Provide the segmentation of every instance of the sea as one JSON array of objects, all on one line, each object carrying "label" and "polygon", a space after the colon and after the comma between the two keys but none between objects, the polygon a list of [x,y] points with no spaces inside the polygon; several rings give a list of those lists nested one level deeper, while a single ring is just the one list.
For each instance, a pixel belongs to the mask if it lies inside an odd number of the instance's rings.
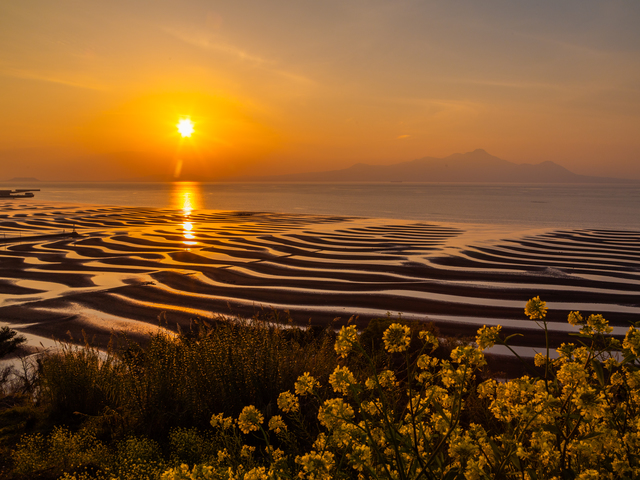
[{"label": "sea", "polygon": [[31,184],[0,184],[0,189],[13,188],[40,188],[33,198],[14,200],[14,208],[23,205],[27,207],[37,203],[51,203],[105,205],[158,208],[163,209],[184,209],[186,203],[191,210],[222,210],[367,217],[432,222],[495,225],[505,226],[510,225],[532,228],[583,228],[617,230],[640,230],[640,184],[495,184],[389,183],[201,183],[195,182],[149,183],[78,182],[74,183],[38,182]]}]

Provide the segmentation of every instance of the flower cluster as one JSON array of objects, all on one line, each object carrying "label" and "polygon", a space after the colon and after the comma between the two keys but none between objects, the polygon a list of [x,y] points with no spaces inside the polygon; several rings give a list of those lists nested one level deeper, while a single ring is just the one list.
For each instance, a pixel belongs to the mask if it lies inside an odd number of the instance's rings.
[{"label": "flower cluster", "polygon": [[358,334],[355,325],[351,325],[349,326],[343,326],[338,334],[335,344],[335,350],[339,357],[343,358],[347,356],[352,349],[354,345],[357,341]]},{"label": "flower cluster", "polygon": [[411,339],[410,335],[411,331],[409,326],[394,323],[384,332],[383,337],[385,348],[389,353],[400,352],[405,352],[410,343]]},{"label": "flower cluster", "polygon": [[[408,352],[412,336],[411,327],[394,323],[387,328],[382,337],[388,360],[382,367],[369,358],[368,371],[357,370],[360,359],[347,355],[355,349],[365,355],[358,343],[358,334],[354,327],[343,327],[334,346],[343,363],[329,376],[330,391],[306,372],[296,380],[294,392],[282,392],[277,402],[282,415],[272,415],[268,422],[269,432],[262,431],[267,445],[262,447],[263,463],[257,462],[261,449],[237,448],[245,462],[229,466],[228,458],[213,467],[219,478],[237,479],[298,478],[302,479],[363,478],[460,478],[473,479],[568,478],[591,479],[640,478],[640,331],[632,326],[622,343],[609,335],[612,329],[601,315],[591,315],[585,320],[579,312],[570,312],[568,323],[582,327],[576,343],[563,343],[557,350],[558,358],[537,354],[534,363],[545,370],[544,377],[528,376],[499,381],[478,375],[487,364],[482,350],[499,343],[511,349],[498,326],[479,328],[475,345],[458,345],[445,361],[432,356],[439,340],[430,332],[417,334],[422,350]],[[245,407],[235,423],[244,435],[261,430],[265,417],[254,406]],[[546,329],[547,305],[538,296],[526,303],[525,314]],[[165,474],[165,478],[212,478],[211,471],[200,465],[191,469],[184,466]],[[310,438],[304,424],[312,417],[316,418],[315,433],[302,450],[294,435]],[[229,419],[217,414],[210,422],[224,433],[235,428]],[[282,451],[268,443],[276,434]]]}]

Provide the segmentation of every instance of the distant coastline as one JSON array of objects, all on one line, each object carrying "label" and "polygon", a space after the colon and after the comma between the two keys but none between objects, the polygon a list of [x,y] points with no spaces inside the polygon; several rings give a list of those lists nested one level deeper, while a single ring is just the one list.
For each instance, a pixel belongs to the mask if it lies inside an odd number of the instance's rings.
[{"label": "distant coastline", "polygon": [[[148,175],[132,177],[112,178],[102,181],[69,180],[59,179],[53,181],[61,183],[172,183],[176,182],[257,183],[405,183],[528,184],[640,184],[640,179],[630,179],[584,175],[573,172],[558,164],[551,161],[545,161],[535,164],[517,164],[492,155],[481,149],[470,152],[453,154],[443,158],[428,157],[387,165],[379,165],[359,163],[343,169],[323,171],[269,175],[208,176],[184,170],[178,178],[170,173],[156,173]],[[21,176],[5,180],[0,179],[0,183],[25,185],[30,183],[50,181],[33,177]]]}]

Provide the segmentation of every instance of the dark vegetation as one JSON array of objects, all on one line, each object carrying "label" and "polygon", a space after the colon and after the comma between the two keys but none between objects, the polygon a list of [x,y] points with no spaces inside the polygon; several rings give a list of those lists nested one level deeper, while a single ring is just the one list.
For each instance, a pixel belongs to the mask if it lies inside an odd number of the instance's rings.
[{"label": "dark vegetation", "polygon": [[[132,342],[125,337],[115,337],[105,351],[95,348],[87,338],[82,346],[62,342],[56,351],[41,355],[35,363],[24,363],[22,370],[3,377],[0,394],[0,479],[57,479],[65,472],[84,472],[88,479],[97,474],[133,478],[153,477],[168,466],[206,462],[225,446],[214,435],[209,423],[212,413],[236,417],[246,405],[254,405],[268,418],[278,413],[277,400],[281,392],[292,390],[297,378],[307,371],[324,386],[339,362],[334,347],[335,337],[334,325],[304,329],[273,322],[269,319],[255,319],[231,322],[221,319],[211,323],[193,321],[190,329],[174,333],[168,330],[151,335],[145,345]],[[361,342],[368,356],[374,360],[377,368],[393,368],[401,381],[406,368],[401,357],[387,355],[381,336],[392,322],[411,326],[414,340],[408,350],[418,354],[417,331],[425,329],[438,333],[432,324],[383,318],[372,320],[361,336]],[[364,357],[350,356],[348,366],[363,382],[371,372]],[[298,449],[308,448],[314,435],[315,418],[308,418],[305,427],[310,435],[297,438]],[[446,339],[436,354],[447,359],[453,348],[472,339]],[[3,329],[3,353],[24,341],[8,329]]]},{"label": "dark vegetation", "polygon": [[[266,412],[276,412],[278,394],[291,388],[298,377],[306,371],[325,381],[336,366],[336,357],[333,347],[336,333],[330,328],[290,328],[263,319],[256,318],[232,323],[221,319],[211,323],[193,321],[190,329],[174,334],[168,330],[150,336],[144,346],[121,338],[114,338],[106,351],[95,348],[86,338],[84,347],[61,342],[57,351],[42,355],[34,365],[25,364],[23,371],[3,374],[0,396],[0,478],[55,478],[71,468],[68,452],[62,455],[58,450],[64,445],[76,445],[78,451],[95,453],[76,460],[90,467],[106,454],[91,447],[98,441],[109,446],[110,455],[131,456],[129,450],[142,448],[146,453],[139,458],[160,462],[161,458],[184,461],[212,453],[213,447],[205,441],[212,413],[237,416],[245,405],[254,404]],[[23,433],[46,435],[52,432],[53,439],[43,437],[28,446],[31,451],[40,451],[39,461],[20,458],[21,466],[12,461],[11,453]],[[2,331],[2,353],[14,350],[23,340],[7,328]]]}]

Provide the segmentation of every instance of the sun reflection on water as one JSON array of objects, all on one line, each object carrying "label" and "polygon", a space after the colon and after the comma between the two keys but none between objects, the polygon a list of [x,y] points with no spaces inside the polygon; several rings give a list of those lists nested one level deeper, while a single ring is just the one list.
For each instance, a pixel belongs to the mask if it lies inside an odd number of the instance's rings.
[{"label": "sun reflection on water", "polygon": [[202,196],[200,183],[194,182],[177,182],[173,184],[172,199],[172,206],[181,210],[183,215],[182,232],[184,239],[182,243],[190,247],[198,244],[194,231],[194,225],[191,216],[194,212],[201,208],[201,200]]}]

